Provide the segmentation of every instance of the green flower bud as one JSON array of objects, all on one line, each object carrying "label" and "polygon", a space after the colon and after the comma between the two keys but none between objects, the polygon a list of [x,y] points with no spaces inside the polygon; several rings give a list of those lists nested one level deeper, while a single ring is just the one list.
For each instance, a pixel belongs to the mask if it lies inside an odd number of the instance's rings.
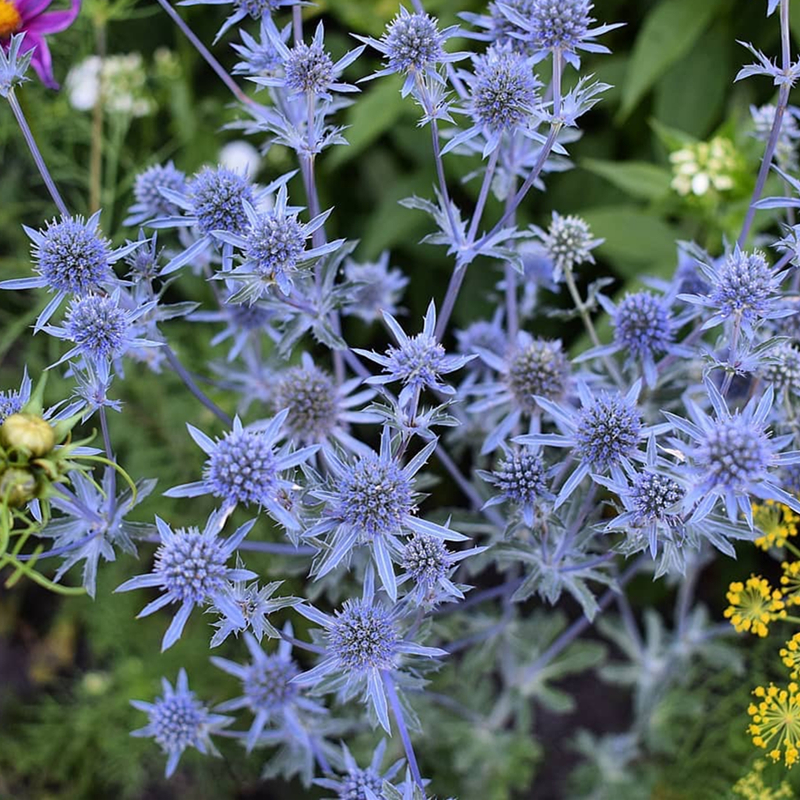
[{"label": "green flower bud", "polygon": [[44,456],[54,448],[56,441],[54,429],[50,424],[39,416],[26,413],[16,413],[7,417],[0,428],[0,443],[11,449],[25,450],[35,457]]},{"label": "green flower bud", "polygon": [[0,502],[6,501],[9,507],[19,507],[24,505],[36,496],[36,479],[31,473],[24,469],[16,468],[8,468],[0,476]]}]

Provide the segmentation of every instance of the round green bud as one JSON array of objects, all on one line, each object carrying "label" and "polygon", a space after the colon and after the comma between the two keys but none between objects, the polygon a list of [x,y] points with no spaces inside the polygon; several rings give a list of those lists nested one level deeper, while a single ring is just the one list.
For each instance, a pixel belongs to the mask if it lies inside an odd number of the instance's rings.
[{"label": "round green bud", "polygon": [[16,413],[7,417],[0,428],[0,443],[9,448],[28,451],[34,457],[44,456],[54,448],[56,442],[54,429],[47,421],[36,415],[25,413]]},{"label": "round green bud", "polygon": [[0,502],[6,501],[9,507],[21,507],[31,500],[36,496],[36,479],[28,470],[17,468],[9,468],[0,474]]}]

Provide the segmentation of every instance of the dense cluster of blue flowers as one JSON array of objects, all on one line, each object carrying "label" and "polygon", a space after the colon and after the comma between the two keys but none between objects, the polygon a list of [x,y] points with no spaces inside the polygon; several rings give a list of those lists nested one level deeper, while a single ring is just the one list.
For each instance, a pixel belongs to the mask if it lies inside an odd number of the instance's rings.
[{"label": "dense cluster of blue flowers", "polygon": [[[413,746],[419,723],[413,710],[432,674],[471,643],[447,641],[435,622],[464,602],[499,602],[493,624],[470,642],[504,634],[522,614],[516,603],[537,593],[552,604],[566,591],[593,617],[600,585],[620,590],[627,559],[641,553],[634,569],[676,577],[715,548],[731,556],[735,539],[755,537],[752,503],[772,500],[800,512],[795,493],[800,450],[794,413],[800,390],[800,351],[793,299],[798,289],[798,230],[789,217],[775,255],[751,245],[749,216],[740,240],[714,256],[684,242],[671,281],[611,297],[606,282],[585,287],[584,273],[602,243],[582,217],[560,213],[524,229],[516,212],[553,171],[562,170],[582,120],[608,87],[586,76],[568,84],[565,68],[581,69],[581,53],[609,53],[600,40],[619,25],[597,23],[590,0],[495,0],[484,14],[464,14],[465,28],[444,27],[419,4],[400,8],[383,33],[334,61],[321,23],[307,40],[297,0],[184,0],[233,7],[217,37],[239,30],[237,74],[260,89],[245,105],[247,129],[264,147],[276,142],[295,150],[298,167],[266,184],[217,164],[187,176],[171,163],[149,165],[136,179],[127,219],[128,243],[115,248],[100,228],[101,216],[63,215],[28,233],[34,274],[0,282],[3,291],[42,289],[51,295],[33,330],[62,341],[56,363],[77,387],[68,408],[102,429],[106,463],[99,481],[79,473],[45,506],[32,500],[32,511],[62,562],[57,582],[83,564],[82,586],[94,597],[98,563],[157,543],[153,566],[116,590],[142,589],[150,596],[139,616],[171,613],[162,649],[176,646],[193,610],[209,611],[210,646],[235,638],[241,659],[212,658],[215,665],[241,682],[241,695],[209,709],[189,688],[186,671],[152,703],[134,702],[149,720],[135,735],[152,736],[166,754],[168,777],[188,747],[215,755],[212,734],[240,740],[247,750],[279,751],[280,771],[353,800],[430,797]],[[386,254],[376,263],[359,263],[357,244],[329,238],[316,187],[315,159],[347,139],[338,117],[367,80],[394,74],[430,132],[439,183],[433,199],[410,198],[405,205],[429,213],[432,230],[425,241],[446,247],[454,266],[447,292],[432,298],[421,327],[399,321],[407,279]],[[211,497],[218,509],[195,526],[176,530],[157,517],[154,530],[125,519],[156,484],[149,475],[119,494],[106,413],[123,409],[111,395],[130,358],[160,372],[167,365],[186,383],[189,418],[205,406],[219,421],[214,438],[187,421],[188,434],[203,452],[194,481],[164,490],[169,498]],[[180,316],[212,332],[211,345],[227,348],[211,382],[228,391],[208,396],[171,349],[165,323]],[[455,333],[450,324],[466,272],[477,259],[499,266],[497,313]],[[562,289],[585,327],[588,344],[579,351],[524,328]],[[243,565],[244,553],[260,549],[293,556],[308,579],[304,597],[290,596]],[[370,766],[360,768],[346,747],[333,743],[365,720],[402,743],[405,759],[384,770],[385,740],[378,741]],[[474,208],[458,207],[445,180],[444,158],[477,159],[481,187]],[[753,109],[767,144],[764,175],[775,157],[788,170],[796,134],[779,135],[786,99],[769,113]],[[206,282],[215,307],[165,303],[165,288],[175,282]],[[440,507],[428,467],[435,459],[465,498],[457,512]],[[373,326],[385,343],[377,351],[350,347],[346,338],[351,317]],[[760,63],[739,77],[767,73],[781,88],[794,82],[799,68],[758,55]],[[16,41],[0,63],[0,86],[15,87],[27,66]],[[0,392],[0,421],[20,411],[32,393],[27,372],[18,388]],[[800,208],[799,197],[763,198],[760,179],[751,209]],[[495,678],[519,689],[521,669],[501,669]],[[471,39],[482,52],[454,52],[455,37]],[[593,319],[603,311],[611,326],[601,337]],[[491,192],[506,206],[490,221]],[[280,541],[264,542],[255,532],[271,530]],[[296,638],[286,608],[303,627]],[[234,512],[247,518],[230,533]],[[781,172],[800,194],[800,182]]]}]

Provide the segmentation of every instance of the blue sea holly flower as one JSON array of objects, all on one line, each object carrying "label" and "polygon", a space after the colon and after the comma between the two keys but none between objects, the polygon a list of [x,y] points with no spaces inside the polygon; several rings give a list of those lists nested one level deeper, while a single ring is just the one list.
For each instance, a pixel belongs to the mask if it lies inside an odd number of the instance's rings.
[{"label": "blue sea holly flower", "polygon": [[192,312],[187,318],[192,322],[213,323],[225,323],[225,328],[211,338],[210,344],[213,348],[224,342],[232,340],[226,359],[229,363],[238,358],[246,349],[256,347],[263,335],[278,336],[271,327],[276,317],[275,311],[258,302],[250,304],[232,303],[229,296],[226,302],[222,302],[217,310]]},{"label": "blue sea holly flower", "polygon": [[436,319],[435,304],[431,302],[425,315],[422,333],[412,337],[407,336],[395,318],[384,311],[383,317],[397,343],[397,347],[390,346],[384,355],[355,348],[357,353],[382,366],[386,375],[372,376],[366,379],[366,383],[373,385],[383,385],[398,381],[404,384],[397,401],[401,409],[409,405],[424,387],[448,396],[457,394],[454,388],[440,381],[439,376],[458,370],[477,356],[473,355],[446,355],[444,348],[435,337]]},{"label": "blue sea holly flower", "polygon": [[400,667],[404,656],[419,656],[425,658],[434,658],[447,655],[446,651],[436,648],[422,646],[403,638],[396,607],[390,608],[374,598],[374,573],[369,567],[365,576],[362,598],[346,600],[341,610],[330,616],[309,605],[298,606],[299,613],[324,628],[324,647],[320,663],[312,669],[295,677],[292,683],[320,692],[340,692],[345,701],[362,693],[381,725],[390,734],[391,728],[382,673],[391,673]]},{"label": "blue sea holly flower", "polygon": [[576,267],[586,263],[594,264],[595,260],[592,251],[605,241],[594,237],[587,222],[576,215],[562,216],[553,210],[551,223],[547,231],[537,226],[531,226],[531,230],[544,246],[547,255],[554,264],[553,280],[557,282],[562,281],[564,272],[571,271]]},{"label": "blue sea holly flower", "polygon": [[161,541],[156,553],[153,571],[124,582],[114,591],[122,592],[145,588],[159,588],[163,593],[143,609],[137,618],[147,616],[169,604],[180,604],[178,609],[162,640],[162,652],[172,646],[180,637],[194,607],[212,603],[239,627],[244,627],[246,623],[241,608],[231,599],[230,586],[232,581],[250,580],[258,577],[249,570],[225,566],[227,562],[256,523],[253,519],[240,527],[227,539],[220,538],[219,534],[229,513],[220,509],[211,514],[203,531],[195,527],[173,531],[167,523],[156,516],[156,524]]},{"label": "blue sea holly flower", "polygon": [[792,435],[772,438],[767,424],[773,407],[774,389],[770,385],[760,399],[752,397],[743,410],[732,413],[712,380],[706,379],[704,383],[714,414],[712,418],[691,399],[685,402],[692,421],[664,412],[672,427],[692,440],[690,446],[675,438],[673,445],[687,460],[686,470],[691,487],[684,500],[684,506],[692,521],[704,520],[721,500],[730,521],[735,524],[740,512],[753,528],[752,497],[784,504],[800,514],[800,502],[780,487],[780,479],[773,471],[800,462],[800,451],[781,451],[794,440]]},{"label": "blue sea holly flower", "polygon": [[489,42],[505,46],[509,45],[514,49],[526,55],[530,55],[531,49],[530,45],[525,39],[523,29],[516,25],[503,10],[504,6],[516,11],[523,19],[530,15],[534,0],[494,0],[488,4],[487,14],[479,14],[471,12],[463,12],[457,15],[479,30],[464,33],[464,35],[476,40]]},{"label": "blue sea holly flower", "polygon": [[478,348],[481,360],[499,374],[496,381],[483,383],[471,389],[472,394],[484,398],[472,404],[468,409],[471,413],[500,412],[500,418],[488,435],[481,450],[482,455],[493,452],[524,419],[528,419],[532,431],[536,427],[540,410],[535,398],[540,396],[557,402],[566,394],[570,378],[570,363],[559,340],[535,339],[527,332],[519,331],[514,346],[501,357],[487,349]]},{"label": "blue sea holly flower", "polygon": [[354,378],[337,385],[332,376],[315,365],[310,355],[303,352],[300,365],[288,369],[276,377],[277,381],[272,398],[272,405],[275,410],[288,409],[286,425],[290,438],[299,444],[321,444],[329,447],[335,443],[352,452],[364,454],[370,452],[369,448],[351,435],[349,429],[352,424],[367,424],[380,422],[381,417],[375,413],[355,410],[374,397],[375,390],[356,391],[362,384],[361,378]]},{"label": "blue sea holly flower", "polygon": [[402,767],[405,760],[401,759],[392,764],[387,770],[382,771],[381,767],[384,760],[387,746],[386,740],[382,739],[375,749],[369,765],[365,768],[360,768],[345,744],[342,744],[344,767],[345,772],[340,778],[321,778],[314,780],[315,784],[336,793],[336,800],[371,800],[384,797],[383,790],[385,781],[392,781]]},{"label": "blue sea holly flower", "polygon": [[479,476],[494,486],[498,493],[484,504],[484,508],[505,503],[510,503],[518,508],[525,524],[530,528],[534,526],[536,515],[536,509],[543,501],[552,502],[556,498],[548,489],[548,471],[540,454],[532,448],[511,449],[503,445],[503,456],[494,470],[490,472],[477,470]]},{"label": "blue sea holly flower", "polygon": [[318,580],[347,560],[354,549],[360,546],[369,546],[384,589],[393,601],[397,596],[396,580],[393,563],[400,558],[401,546],[397,538],[411,533],[426,534],[443,540],[462,541],[468,538],[448,528],[419,518],[413,478],[427,461],[437,445],[436,441],[429,442],[403,467],[392,453],[390,430],[388,426],[383,429],[379,454],[370,451],[348,464],[329,451],[324,455],[332,477],[329,487],[313,489],[311,493],[326,504],[320,520],[302,534],[306,538],[325,538],[326,549],[314,566],[313,573]]},{"label": "blue sea holly flower", "polygon": [[7,47],[0,47],[0,97],[7,98],[12,89],[28,80],[26,76],[35,48],[29,49],[20,56],[19,51],[24,39],[24,32],[11,36]]},{"label": "blue sea holly flower", "polygon": [[34,288],[45,288],[55,295],[39,316],[34,327],[34,332],[41,331],[68,295],[82,296],[91,292],[101,291],[116,284],[117,279],[110,266],[136,249],[142,244],[137,241],[117,249],[112,249],[110,241],[103,237],[98,229],[100,215],[99,211],[87,219],[79,216],[61,217],[60,221],[53,220],[42,230],[36,231],[23,225],[24,230],[33,243],[32,253],[37,277],[14,279],[0,282],[0,289],[15,290]]},{"label": "blue sea holly flower", "polygon": [[337,240],[306,250],[307,240],[324,224],[332,210],[326,211],[305,223],[299,222],[298,213],[303,209],[288,206],[288,194],[284,184],[279,188],[274,208],[261,214],[247,201],[243,205],[246,222],[240,232],[220,230],[214,231],[214,236],[242,253],[243,262],[233,269],[217,274],[218,278],[235,281],[236,290],[229,300],[230,303],[254,303],[276,286],[285,297],[291,294],[294,277],[304,268],[323,256],[340,248],[345,240]]},{"label": "blue sea holly flower", "polygon": [[27,367],[24,367],[23,376],[19,389],[11,389],[0,391],[0,424],[9,416],[20,412],[22,408],[30,399],[32,387],[32,381],[27,372]]},{"label": "blue sea holly flower", "polygon": [[281,10],[300,5],[311,5],[303,0],[180,0],[179,5],[187,6],[202,5],[229,5],[233,6],[233,11],[227,18],[215,36],[214,44],[231,28],[238,25],[249,17],[255,20],[271,20],[271,15]]},{"label": "blue sea holly flower", "polygon": [[503,308],[498,308],[491,320],[477,320],[462,330],[455,330],[458,352],[467,355],[478,355],[479,358],[466,365],[466,369],[470,375],[479,378],[490,378],[492,370],[480,357],[482,351],[486,351],[502,359],[508,348],[507,336],[503,323]]},{"label": "blue sea holly flower", "polygon": [[[303,741],[308,741],[308,734],[301,720],[302,713],[321,715],[328,711],[321,705],[303,697],[299,687],[291,681],[302,671],[291,656],[292,645],[287,641],[281,640],[276,653],[267,655],[252,634],[245,634],[244,640],[251,657],[250,663],[241,664],[219,657],[211,657],[212,664],[241,681],[243,693],[240,697],[219,704],[215,709],[223,713],[248,709],[255,717],[245,739],[247,751],[252,751],[267,726],[285,727],[294,733],[293,738]],[[293,633],[289,625],[284,631],[289,637]]]},{"label": "blue sea holly flower", "polygon": [[507,46],[492,46],[484,55],[474,57],[474,73],[460,72],[460,76],[469,85],[470,97],[462,112],[471,116],[473,126],[455,135],[442,150],[443,154],[479,136],[484,139],[483,158],[487,157],[498,148],[505,134],[510,135],[518,131],[523,135],[543,143],[546,139],[529,124],[535,113],[538,100],[537,90],[541,87],[541,83],[533,73],[531,60]]},{"label": "blue sea holly flower", "polygon": [[653,388],[658,380],[656,358],[668,354],[690,359],[694,354],[691,349],[674,343],[676,334],[685,320],[673,318],[668,298],[660,297],[647,290],[626,295],[618,306],[602,294],[597,296],[598,301],[609,315],[614,329],[614,340],[612,344],[589,349],[574,360],[578,363],[591,359],[610,356],[623,351],[626,355],[627,365],[635,371],[642,370],[647,387]]},{"label": "blue sea holly flower", "polygon": [[682,294],[678,297],[688,303],[716,311],[703,325],[702,329],[707,330],[730,320],[752,338],[754,328],[763,321],[778,319],[792,315],[796,311],[782,303],[780,287],[789,272],[785,271],[778,272],[767,262],[765,254],[760,251],[746,252],[737,247],[727,257],[715,263],[700,263],[700,268],[709,282],[709,291],[707,295]]},{"label": "blue sea holly flower", "polygon": [[445,81],[438,71],[439,65],[454,62],[467,57],[468,53],[449,53],[444,50],[444,42],[460,33],[458,26],[452,26],[440,31],[437,19],[425,13],[411,13],[401,5],[399,13],[389,24],[380,41],[370,37],[356,36],[359,40],[379,51],[385,57],[385,68],[361,80],[368,80],[395,73],[407,76],[401,91],[404,97],[410,94],[418,80],[425,77],[444,85]]},{"label": "blue sea holly flower", "polygon": [[[171,274],[183,266],[212,251],[219,244],[214,234],[222,232],[242,235],[247,228],[248,220],[244,204],[258,207],[264,198],[288,182],[295,173],[291,172],[282,176],[263,188],[256,190],[246,177],[224,167],[203,167],[191,178],[184,191],[176,191],[162,186],[159,191],[165,199],[173,203],[183,213],[157,217],[147,223],[149,227],[157,229],[194,228],[199,237],[181,253],[171,260],[162,270],[162,276]],[[232,250],[231,245],[223,244],[223,262],[228,262]]]},{"label": "blue sea holly flower", "polygon": [[229,511],[239,504],[247,506],[254,505],[265,508],[274,519],[291,531],[299,529],[299,522],[287,507],[296,488],[294,483],[282,477],[282,473],[304,462],[319,449],[318,444],[290,452],[287,445],[276,451],[276,443],[286,435],[283,428],[289,413],[287,408],[271,419],[245,428],[238,417],[234,418],[233,429],[215,441],[187,422],[188,433],[208,456],[204,470],[203,480],[175,487],[164,493],[169,497],[194,497],[209,494],[222,500],[224,509]]},{"label": "blue sea holly flower", "polygon": [[328,100],[332,99],[332,93],[352,93],[361,91],[355,86],[340,81],[342,73],[363,53],[365,46],[360,46],[349,52],[335,63],[324,47],[324,27],[322,23],[318,23],[311,45],[301,41],[288,48],[285,38],[271,20],[264,20],[265,29],[282,63],[282,75],[268,75],[254,76],[249,79],[261,86],[283,89],[291,96],[296,95],[304,95],[310,98],[319,97]]},{"label": "blue sea holly flower", "polygon": [[784,341],[772,349],[768,357],[763,359],[759,374],[764,380],[773,385],[780,398],[784,398],[787,393],[791,395],[800,396],[800,348],[788,342]]},{"label": "blue sea holly flower", "polygon": [[51,506],[61,514],[50,519],[39,535],[53,539],[53,549],[63,552],[64,560],[55,577],[56,582],[77,563],[84,561],[82,584],[91,598],[95,598],[97,569],[100,557],[109,562],[116,559],[115,547],[136,555],[135,537],[151,529],[152,525],[127,521],[125,517],[140,503],[151,494],[156,484],[155,480],[137,481],[135,500],[129,487],[116,495],[116,473],[110,466],[104,470],[101,486],[77,470],[70,478],[70,486],[60,485],[58,491],[50,499]]},{"label": "blue sea holly flower", "polygon": [[[262,19],[260,29],[260,38],[257,40],[246,31],[241,28],[239,32],[243,43],[230,45],[243,60],[233,67],[232,73],[253,76],[271,76],[277,74],[282,66],[282,58],[275,47],[269,26],[264,18]],[[287,25],[280,33],[282,39],[286,44],[291,34],[291,25]]]},{"label": "blue sea holly flower", "polygon": [[349,258],[344,265],[344,277],[351,287],[343,312],[346,315],[356,316],[369,324],[381,318],[381,313],[385,312],[396,317],[399,311],[398,305],[409,279],[398,269],[390,267],[390,254],[386,250],[376,262],[358,263]]},{"label": "blue sea holly flower", "polygon": [[165,189],[182,194],[187,190],[186,174],[175,167],[172,161],[164,165],[153,165],[145,170],[136,177],[134,184],[133,191],[135,202],[128,210],[128,216],[122,223],[127,226],[133,226],[140,225],[153,218],[171,216],[180,212],[178,206],[163,195],[161,190]]},{"label": "blue sea holly flower", "polygon": [[63,326],[45,325],[44,330],[54,337],[70,342],[75,345],[57,361],[53,367],[71,359],[81,358],[96,363],[102,361],[112,361],[126,354],[129,349],[161,346],[161,342],[152,341],[136,337],[135,321],[153,310],[158,302],[152,301],[132,310],[122,307],[119,289],[115,289],[113,294],[89,294],[76,298],[69,307]]},{"label": "blue sea holly flower", "polygon": [[[207,613],[217,613],[221,618],[213,624],[218,628],[210,643],[210,647],[216,647],[226,640],[232,633],[236,635],[245,630],[250,631],[259,643],[265,635],[271,638],[279,638],[280,634],[268,619],[269,615],[281,609],[295,606],[302,601],[298,598],[291,596],[272,597],[283,581],[272,582],[261,588],[257,582],[248,583],[243,580],[232,581],[230,589],[230,598],[241,610],[246,625],[239,625],[221,610],[212,605],[207,609]],[[243,565],[237,554],[237,569],[242,569]]]},{"label": "blue sea holly flower", "polygon": [[562,57],[577,69],[581,66],[578,51],[594,53],[610,53],[609,49],[595,41],[598,37],[620,27],[623,23],[605,24],[595,28],[590,27],[596,20],[589,15],[594,5],[588,0],[533,0],[528,8],[518,9],[509,4],[498,3],[499,8],[517,28],[512,34],[522,40],[530,49],[535,60],[540,61],[552,53],[556,57]]},{"label": "blue sea holly flower", "polygon": [[463,600],[465,591],[471,587],[454,583],[451,579],[460,562],[465,559],[485,551],[488,547],[476,547],[454,552],[448,549],[442,540],[426,534],[415,534],[402,548],[400,563],[403,570],[397,581],[398,586],[405,586],[406,592],[403,601],[428,608],[434,607],[443,602]]},{"label": "blue sea holly flower", "polygon": [[132,700],[132,706],[148,715],[149,721],[145,727],[132,732],[133,737],[153,737],[168,757],[165,774],[168,779],[173,775],[181,756],[187,747],[194,747],[203,754],[220,755],[209,737],[234,722],[232,717],[211,713],[189,688],[186,671],[181,668],[175,688],[166,679],[162,679],[163,696],[156,699],[155,703]]},{"label": "blue sea holly flower", "polygon": [[645,457],[639,446],[643,437],[650,433],[643,425],[637,402],[643,383],[639,379],[626,394],[602,391],[595,397],[583,381],[576,382],[582,407],[578,410],[560,405],[544,397],[536,396],[536,401],[554,420],[561,433],[534,433],[513,438],[514,442],[526,445],[570,448],[578,464],[559,492],[554,507],[560,507],[587,476],[610,473],[615,480],[623,483],[626,473],[634,472],[633,460],[643,461]]}]

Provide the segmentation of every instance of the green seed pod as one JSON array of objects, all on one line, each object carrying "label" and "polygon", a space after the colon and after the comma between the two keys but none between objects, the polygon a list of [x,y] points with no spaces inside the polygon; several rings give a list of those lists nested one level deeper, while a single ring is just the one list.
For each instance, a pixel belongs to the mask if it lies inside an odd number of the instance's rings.
[{"label": "green seed pod", "polygon": [[0,428],[0,442],[8,448],[27,451],[34,457],[40,457],[46,455],[54,448],[56,441],[54,429],[50,424],[39,416],[26,413],[16,413],[7,417]]},{"label": "green seed pod", "polygon": [[28,470],[17,468],[11,468],[4,471],[0,476],[0,502],[6,501],[9,507],[21,507],[31,500],[36,496],[36,478]]}]

